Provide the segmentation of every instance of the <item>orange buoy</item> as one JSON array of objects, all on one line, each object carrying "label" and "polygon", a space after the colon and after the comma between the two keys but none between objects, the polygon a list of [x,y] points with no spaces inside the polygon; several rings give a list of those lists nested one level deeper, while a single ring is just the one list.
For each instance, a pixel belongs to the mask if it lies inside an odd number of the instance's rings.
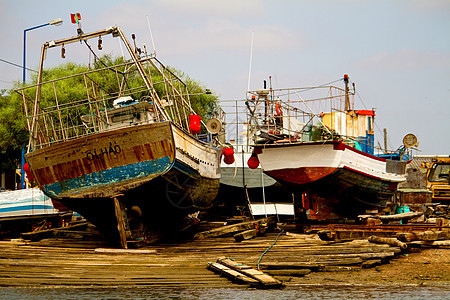
[{"label": "orange buoy", "polygon": [[197,115],[190,115],[190,120],[189,129],[192,134],[196,134],[200,133],[201,129],[201,116]]},{"label": "orange buoy", "polygon": [[227,164],[232,164],[235,160],[234,156],[234,152],[233,148],[229,147],[225,148],[223,148],[222,153],[224,157],[224,162]]}]

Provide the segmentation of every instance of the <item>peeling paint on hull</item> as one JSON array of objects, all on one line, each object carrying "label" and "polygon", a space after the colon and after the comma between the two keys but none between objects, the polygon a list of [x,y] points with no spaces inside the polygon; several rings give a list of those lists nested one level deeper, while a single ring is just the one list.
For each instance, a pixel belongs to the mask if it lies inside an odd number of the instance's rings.
[{"label": "peeling paint on hull", "polygon": [[72,195],[75,191],[79,195],[88,192],[93,195],[95,190],[100,194],[100,189],[111,188],[115,185],[129,183],[139,180],[141,181],[146,179],[149,180],[158,176],[171,168],[172,164],[169,157],[163,157],[163,158],[121,166],[84,175],[45,185],[43,187],[44,192],[51,197],[56,198],[66,197],[66,194]]},{"label": "peeling paint on hull", "polygon": [[27,154],[26,158],[40,188],[49,196],[56,199],[65,198],[89,198],[108,197],[125,191],[167,172],[173,166],[175,159],[175,147],[170,122],[161,122],[109,131],[50,146]]}]

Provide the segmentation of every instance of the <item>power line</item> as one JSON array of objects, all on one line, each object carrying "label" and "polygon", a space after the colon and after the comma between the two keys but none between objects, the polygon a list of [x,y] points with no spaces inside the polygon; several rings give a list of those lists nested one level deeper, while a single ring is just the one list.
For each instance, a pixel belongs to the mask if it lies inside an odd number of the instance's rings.
[{"label": "power line", "polygon": [[[23,66],[16,64],[0,58],[0,62],[1,61],[8,64],[18,67],[22,69],[23,69]],[[32,69],[26,68],[26,70],[32,71],[37,73],[37,71]]]},{"label": "power line", "polygon": [[9,84],[13,85],[15,84],[9,81],[0,80],[0,82]]}]

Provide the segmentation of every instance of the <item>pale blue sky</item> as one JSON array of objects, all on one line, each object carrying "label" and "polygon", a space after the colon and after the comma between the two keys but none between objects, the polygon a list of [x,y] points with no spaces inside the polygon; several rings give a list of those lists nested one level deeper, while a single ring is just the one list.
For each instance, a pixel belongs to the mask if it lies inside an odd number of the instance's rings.
[{"label": "pale blue sky", "polygon": [[[61,27],[49,26],[27,32],[27,67],[35,69],[38,64],[40,46],[43,42],[74,35],[76,26],[70,23],[70,13],[81,12],[83,29],[88,32],[116,25],[120,26],[128,36],[135,32],[138,41],[152,48],[146,15],[150,19],[157,55],[165,63],[183,71],[212,89],[223,99],[244,99],[247,88],[251,35],[254,31],[251,89],[261,88],[261,81],[271,75],[278,87],[308,86],[321,84],[341,78],[346,72],[356,85],[359,94],[368,108],[376,107],[377,115],[376,122],[381,130],[387,128],[391,147],[398,148],[405,134],[414,132],[419,138],[421,152],[416,154],[450,154],[450,0],[314,0],[229,0],[225,1],[205,0],[178,1],[174,0],[122,1],[117,0],[75,1],[12,1],[0,0],[0,58],[21,65],[23,53],[23,30],[60,17],[65,21]],[[0,62],[0,89],[11,87],[10,81],[22,80],[22,69]],[[84,50],[76,55],[87,63],[89,54]],[[65,62],[60,59],[48,62],[54,64]],[[376,138],[381,139],[380,132],[376,131]],[[68,60],[75,53],[67,53]]]}]

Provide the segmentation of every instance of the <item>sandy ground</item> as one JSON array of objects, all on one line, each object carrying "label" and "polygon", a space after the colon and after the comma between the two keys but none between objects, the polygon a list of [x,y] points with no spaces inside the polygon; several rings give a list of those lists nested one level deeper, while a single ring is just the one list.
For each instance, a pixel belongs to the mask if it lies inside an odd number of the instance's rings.
[{"label": "sandy ground", "polygon": [[396,258],[392,259],[389,263],[366,269],[357,268],[353,269],[345,267],[330,269],[329,272],[313,272],[301,278],[292,278],[287,284],[293,283],[314,284],[365,284],[369,285],[378,284],[385,285],[389,284],[400,285],[450,285],[450,249],[422,249],[414,253],[402,254]]}]

